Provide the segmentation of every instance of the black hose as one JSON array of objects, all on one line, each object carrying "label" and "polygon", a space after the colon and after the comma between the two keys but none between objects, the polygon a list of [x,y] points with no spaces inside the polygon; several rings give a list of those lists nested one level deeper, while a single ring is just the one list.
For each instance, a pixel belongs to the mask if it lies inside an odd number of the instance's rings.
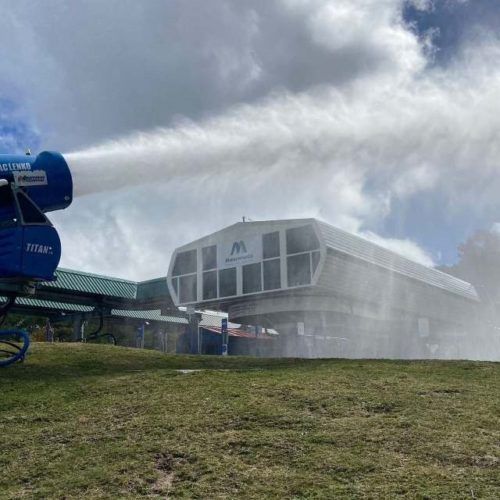
[{"label": "black hose", "polygon": [[93,338],[97,337],[100,333],[104,325],[104,315],[102,311],[100,311],[99,322],[98,328],[92,333],[87,336],[87,340],[91,338]]},{"label": "black hose", "polygon": [[15,305],[15,303],[17,296],[18,295],[8,296],[6,303],[1,305],[0,308],[0,326],[2,326],[6,319],[7,315],[11,308]]},{"label": "black hose", "polygon": [[[11,351],[4,349],[0,349],[0,353],[5,354],[3,355],[7,355],[3,357],[10,357],[16,355],[18,351],[19,347],[17,345],[16,347],[16,351]],[[0,341],[0,343],[4,343],[2,342]]]},{"label": "black hose", "polygon": [[9,311],[14,305],[17,297],[17,295],[13,295],[8,297],[6,303],[0,306],[0,316],[6,315]]},{"label": "black hose", "polygon": [[[29,335],[25,331],[19,330],[8,330],[6,331],[0,331],[0,340],[0,344],[5,344],[15,349],[15,352],[9,351],[4,349],[0,349],[0,353],[3,353],[6,359],[0,360],[0,367],[4,367],[19,361],[24,361],[25,356],[30,344]],[[23,343],[21,347],[8,340],[1,339],[2,336],[10,337],[13,336],[17,337],[21,337]]]},{"label": "black hose", "polygon": [[107,333],[101,334],[104,324],[104,314],[102,310],[101,309],[99,316],[99,324],[96,330],[92,333],[87,336],[85,341],[87,342],[91,340],[95,340],[106,337],[111,340],[112,345],[117,345],[116,337],[112,334],[111,333]]},{"label": "black hose", "polygon": [[16,343],[5,340],[0,340],[0,343],[3,344],[7,345],[14,348],[15,349],[19,349],[19,347]]},{"label": "black hose", "polygon": [[115,336],[113,334],[109,333],[106,333],[102,334],[93,334],[87,337],[86,341],[95,340],[106,337],[110,339],[112,344],[115,345],[117,345],[117,341]]}]

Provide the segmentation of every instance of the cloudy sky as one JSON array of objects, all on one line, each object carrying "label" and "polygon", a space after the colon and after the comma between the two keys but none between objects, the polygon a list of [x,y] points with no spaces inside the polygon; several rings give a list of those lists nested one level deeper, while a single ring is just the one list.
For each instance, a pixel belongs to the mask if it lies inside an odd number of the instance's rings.
[{"label": "cloudy sky", "polygon": [[253,219],[315,217],[365,236],[429,265],[454,262],[457,245],[477,228],[488,228],[500,220],[500,4],[495,0],[91,0],[0,0],[0,153],[22,152],[29,145],[35,152],[50,148],[67,154],[75,177],[76,200],[67,211],[51,214],[63,240],[63,266],[140,280],[166,274],[172,248],[246,217]]}]

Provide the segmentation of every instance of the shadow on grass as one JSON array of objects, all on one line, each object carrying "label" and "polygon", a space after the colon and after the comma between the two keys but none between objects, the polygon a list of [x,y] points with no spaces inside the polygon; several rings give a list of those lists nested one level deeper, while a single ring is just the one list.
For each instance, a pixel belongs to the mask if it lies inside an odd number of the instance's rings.
[{"label": "shadow on grass", "polygon": [[463,373],[469,371],[476,373],[492,368],[495,363],[464,361],[459,362],[428,360],[423,361],[389,360],[308,359],[294,358],[265,358],[232,356],[228,357],[163,354],[157,351],[103,345],[73,344],[68,343],[56,344],[35,343],[30,350],[26,361],[4,369],[0,369],[0,381],[12,383],[32,380],[45,381],[52,383],[62,380],[75,379],[99,376],[120,375],[161,370],[229,370],[234,372],[261,371],[277,371],[291,369],[303,369],[309,371],[323,368],[327,366],[335,370],[352,372],[352,376],[366,376],[367,369],[376,373],[382,370],[387,375],[387,368],[401,372],[417,372],[431,370],[438,372],[442,369],[455,371]]},{"label": "shadow on grass", "polygon": [[[260,370],[280,370],[293,367],[313,368],[324,364],[326,360],[310,360],[291,358],[272,359],[268,358],[203,356],[165,354],[150,350],[142,350],[123,347],[66,343],[68,344],[33,344],[24,363],[19,363],[9,368],[0,370],[0,380],[6,382],[24,381],[32,379],[52,381],[62,379],[98,376],[127,374],[158,370],[227,370],[242,372]],[[336,360],[327,360],[331,363]]]}]

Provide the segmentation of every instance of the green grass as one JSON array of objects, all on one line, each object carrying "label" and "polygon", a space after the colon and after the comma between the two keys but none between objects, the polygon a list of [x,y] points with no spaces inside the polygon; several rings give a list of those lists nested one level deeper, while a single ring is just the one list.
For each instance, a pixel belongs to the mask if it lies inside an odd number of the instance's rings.
[{"label": "green grass", "polygon": [[[155,352],[93,345],[34,345],[25,364],[1,370],[0,425],[0,498],[236,498],[500,498],[500,364],[465,362],[416,362],[321,360],[277,360],[176,356],[166,356]],[[178,369],[201,370],[182,374]]]}]

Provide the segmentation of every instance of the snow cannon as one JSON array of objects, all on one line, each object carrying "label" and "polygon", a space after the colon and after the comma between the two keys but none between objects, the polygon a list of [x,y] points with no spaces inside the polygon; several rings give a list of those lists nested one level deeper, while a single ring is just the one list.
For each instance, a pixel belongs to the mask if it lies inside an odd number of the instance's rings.
[{"label": "snow cannon", "polygon": [[4,290],[8,284],[20,284],[41,281],[52,281],[61,256],[61,244],[57,232],[44,213],[66,208],[71,204],[73,196],[73,186],[71,173],[63,156],[55,152],[42,152],[36,157],[29,155],[0,155],[0,281]]}]

